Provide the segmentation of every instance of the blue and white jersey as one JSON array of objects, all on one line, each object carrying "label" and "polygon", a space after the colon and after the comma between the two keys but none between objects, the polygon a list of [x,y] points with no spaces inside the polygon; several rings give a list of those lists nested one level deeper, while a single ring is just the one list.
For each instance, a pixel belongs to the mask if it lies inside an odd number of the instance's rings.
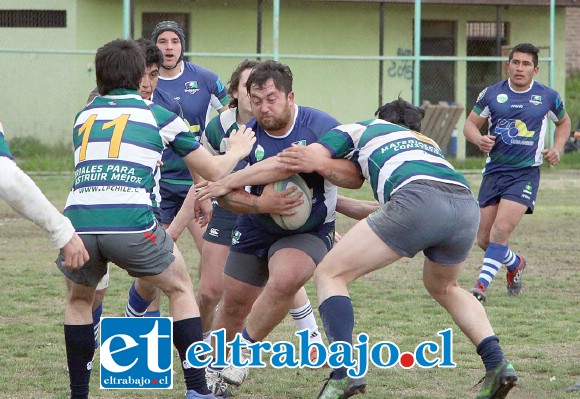
[{"label": "blue and white jersey", "polygon": [[[212,107],[217,110],[227,105],[229,101],[227,90],[216,74],[198,65],[188,62],[183,62],[183,70],[176,77],[168,78],[159,77],[158,88],[170,94],[180,104],[185,121],[189,124],[190,131],[199,139],[209,120]],[[173,152],[169,150],[163,153],[163,165],[161,169],[161,181],[174,184],[192,185],[192,179],[189,171],[180,157]]]},{"label": "blue and white jersey", "polygon": [[[232,132],[240,127],[237,122],[237,108],[229,108],[213,118],[209,123],[203,133],[201,139],[201,143],[212,155],[225,154],[227,149],[227,140]],[[247,164],[245,160],[241,160],[233,171],[236,171],[244,168]]]},{"label": "blue and white jersey", "polygon": [[[251,165],[273,156],[294,144],[307,145],[316,142],[326,132],[340,124],[337,120],[324,112],[311,108],[295,105],[295,119],[293,125],[285,136],[272,136],[266,131],[253,119],[246,125],[255,131],[256,141],[252,150],[246,159],[247,163]],[[306,224],[297,230],[287,231],[277,225],[268,214],[244,214],[239,217],[250,219],[252,223],[262,230],[278,234],[291,234],[307,232],[325,223],[333,222],[336,216],[335,212],[337,196],[337,187],[332,184],[316,173],[300,173],[301,177],[305,180],[313,195],[313,201],[311,214]],[[264,185],[250,187],[251,194],[261,195]]]},{"label": "blue and white jersey", "polygon": [[562,119],[566,113],[563,102],[558,92],[540,83],[533,81],[529,89],[522,92],[514,91],[509,84],[509,79],[486,88],[480,93],[473,110],[475,114],[488,119],[489,126],[488,133],[496,137],[494,145],[488,156],[483,172],[484,175],[494,172],[505,171],[542,165],[543,160],[542,152],[549,120],[556,122]]},{"label": "blue and white jersey", "polygon": [[375,197],[380,204],[385,204],[396,190],[413,181],[420,180],[429,180],[458,185],[469,188],[468,183],[462,175],[454,170],[453,166],[445,159],[441,150],[433,140],[419,133],[398,125],[390,123],[380,119],[366,121],[339,126],[323,135],[318,142],[329,150],[333,158],[338,159],[342,158],[351,160],[361,171],[366,180],[370,183]]},{"label": "blue and white jersey", "polygon": [[3,131],[3,127],[1,123],[0,124],[0,157],[6,157],[10,159],[15,160],[14,159],[10,151],[8,144],[5,139]]},{"label": "blue and white jersey", "polygon": [[150,101],[151,101],[155,104],[159,105],[166,109],[183,118],[183,113],[180,105],[178,101],[173,98],[170,94],[163,90],[156,88],[152,94]]}]

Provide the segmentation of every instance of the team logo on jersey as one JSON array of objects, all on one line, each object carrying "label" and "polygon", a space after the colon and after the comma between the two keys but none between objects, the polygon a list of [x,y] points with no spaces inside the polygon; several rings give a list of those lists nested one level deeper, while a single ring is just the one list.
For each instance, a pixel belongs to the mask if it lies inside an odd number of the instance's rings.
[{"label": "team logo on jersey", "polygon": [[217,237],[219,236],[219,229],[215,228],[210,228],[210,230],[208,234],[212,236]]},{"label": "team logo on jersey", "polygon": [[529,194],[531,195],[533,190],[533,186],[532,186],[531,182],[528,182],[524,188],[524,193]]},{"label": "team logo on jersey", "polygon": [[487,88],[485,88],[485,89],[481,91],[477,98],[476,102],[479,102],[484,97],[487,90]]},{"label": "team logo on jersey", "polygon": [[505,94],[499,94],[496,98],[498,102],[498,103],[502,104],[508,101],[508,96]]},{"label": "team logo on jersey", "polygon": [[261,161],[264,157],[265,153],[264,149],[261,145],[257,145],[254,155],[257,161]]},{"label": "team logo on jersey", "polygon": [[540,95],[531,95],[531,98],[529,102],[533,104],[534,105],[538,105],[542,104],[542,96]]},{"label": "team logo on jersey", "polygon": [[241,237],[241,232],[237,230],[234,230],[232,233],[232,239],[231,244],[233,245],[238,244]]},{"label": "team logo on jersey", "polygon": [[194,94],[199,90],[197,81],[190,81],[185,83],[185,92],[192,94]]},{"label": "team logo on jersey", "polygon": [[503,142],[509,145],[533,145],[533,141],[534,131],[529,131],[524,121],[513,119],[499,119],[495,127],[495,133],[501,136]]},{"label": "team logo on jersey", "polygon": [[307,144],[306,140],[298,140],[300,141],[296,141],[291,144],[303,145],[301,146],[306,146]]}]

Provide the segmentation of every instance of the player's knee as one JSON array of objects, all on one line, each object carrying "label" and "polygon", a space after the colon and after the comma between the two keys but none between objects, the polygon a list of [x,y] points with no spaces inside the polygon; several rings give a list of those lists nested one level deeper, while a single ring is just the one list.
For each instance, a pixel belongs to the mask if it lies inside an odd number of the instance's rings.
[{"label": "player's knee", "polygon": [[490,242],[489,235],[484,236],[486,237],[480,236],[477,237],[477,241],[478,245],[481,249],[485,251],[488,247]]},{"label": "player's knee", "polygon": [[200,302],[205,306],[215,306],[220,301],[223,292],[221,288],[215,287],[208,287],[200,286],[199,296]]}]

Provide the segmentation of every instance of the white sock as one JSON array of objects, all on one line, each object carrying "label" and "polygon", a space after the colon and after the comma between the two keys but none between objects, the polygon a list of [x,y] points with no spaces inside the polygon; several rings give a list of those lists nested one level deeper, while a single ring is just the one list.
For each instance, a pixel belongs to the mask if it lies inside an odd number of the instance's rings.
[{"label": "white sock", "polygon": [[295,309],[291,309],[289,312],[293,319],[296,325],[298,330],[309,329],[309,337],[311,342],[322,342],[322,338],[318,328],[318,326],[309,300],[306,304],[301,307]]}]

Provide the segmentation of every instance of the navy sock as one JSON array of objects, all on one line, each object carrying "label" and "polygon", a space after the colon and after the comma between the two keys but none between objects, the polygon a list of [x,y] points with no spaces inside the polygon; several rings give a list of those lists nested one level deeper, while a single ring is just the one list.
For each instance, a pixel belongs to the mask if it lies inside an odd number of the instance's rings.
[{"label": "navy sock", "polygon": [[154,299],[148,301],[142,298],[135,288],[135,282],[133,282],[129,292],[129,299],[126,307],[125,316],[128,317],[143,317],[148,307]]},{"label": "navy sock", "polygon": [[193,368],[186,360],[186,353],[189,346],[195,342],[203,340],[201,317],[196,317],[173,322],[173,342],[179,354],[182,364],[187,390],[193,390],[202,395],[210,393],[206,381],[204,368]]},{"label": "navy sock", "polygon": [[256,341],[250,337],[249,333],[247,331],[245,327],[242,332],[242,337],[247,341],[251,343],[255,343]]},{"label": "navy sock", "polygon": [[92,324],[82,325],[68,325],[64,324],[64,330],[65,342],[70,383],[71,399],[88,399],[90,377],[92,366],[92,359],[95,351],[94,344],[94,332]]},{"label": "navy sock", "polygon": [[94,338],[94,346],[96,350],[99,346],[99,339],[98,341],[100,326],[100,319],[102,315],[103,309],[103,307],[102,302],[92,313],[93,320]]},{"label": "navy sock", "polygon": [[[352,344],[352,337],[354,326],[354,312],[350,298],[346,296],[333,296],[326,299],[319,307],[319,312],[329,343],[340,341],[348,342]],[[346,377],[347,369],[343,367],[333,371],[332,378],[339,379]]]},{"label": "navy sock", "polygon": [[161,317],[161,312],[159,309],[155,311],[146,311],[146,314],[145,312],[144,317]]},{"label": "navy sock", "polygon": [[494,369],[501,363],[504,358],[503,352],[499,344],[499,339],[495,336],[489,336],[484,339],[478,344],[477,348],[477,352],[481,357],[486,369],[486,371],[490,371]]}]

